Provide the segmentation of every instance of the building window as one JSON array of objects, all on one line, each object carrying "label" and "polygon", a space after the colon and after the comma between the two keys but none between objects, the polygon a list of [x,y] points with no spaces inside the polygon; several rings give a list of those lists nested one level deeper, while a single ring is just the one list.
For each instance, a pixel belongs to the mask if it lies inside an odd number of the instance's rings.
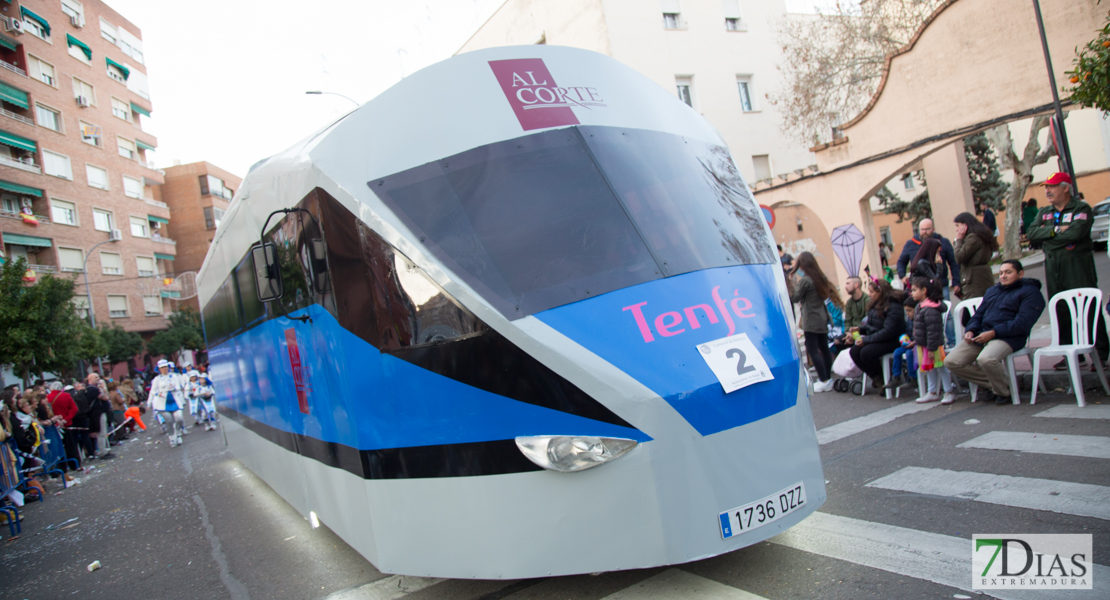
[{"label": "building window", "polygon": [[199,178],[200,186],[202,195],[215,195],[226,199],[231,200],[233,196],[233,191],[225,187],[224,182],[220,179],[210,175],[201,175]]},{"label": "building window", "polygon": [[32,55],[28,55],[28,71],[31,77],[52,86],[56,86],[55,71],[54,66]]},{"label": "building window", "polygon": [[59,112],[36,103],[35,107],[36,111],[36,118],[40,126],[59,132],[61,132],[61,128],[62,120]]},{"label": "building window", "polygon": [[120,254],[101,251],[100,256],[103,274],[112,275],[122,275],[123,271],[122,262]]},{"label": "building window", "polygon": [[150,316],[161,315],[163,312],[161,296],[143,296],[144,311],[146,316]]},{"label": "building window", "polygon": [[83,142],[98,147],[102,146],[102,128],[82,121],[79,121],[79,125]]},{"label": "building window", "polygon": [[889,226],[884,226],[880,228],[880,241],[885,244],[890,248],[893,248],[893,243],[891,234]]},{"label": "building window", "polygon": [[71,301],[72,305],[80,319],[88,319],[89,306],[88,297],[85,295],[71,297]]},{"label": "building window", "polygon": [[56,199],[50,199],[51,213],[51,220],[56,224],[63,224],[75,226],[78,225],[76,204]]},{"label": "building window", "polygon": [[110,232],[114,227],[114,221],[112,213],[110,212],[98,209],[93,209],[94,223],[94,228],[99,231]]},{"label": "building window", "polygon": [[742,110],[745,112],[751,112],[757,109],[753,100],[753,88],[751,76],[737,76],[737,83]]},{"label": "building window", "polygon": [[744,24],[740,8],[739,0],[722,0],[723,15],[725,19],[725,26],[727,31],[746,31],[748,27]]},{"label": "building window", "polygon": [[114,45],[117,43],[118,32],[116,27],[101,18],[100,21],[100,29],[102,37]]},{"label": "building window", "polygon": [[121,83],[126,84],[127,78],[121,70],[117,67],[113,65],[109,64],[107,67],[107,74],[113,79]]},{"label": "building window", "polygon": [[152,277],[155,273],[155,260],[151,257],[136,256],[136,259],[139,277]]},{"label": "building window", "polygon": [[108,174],[106,170],[101,168],[86,164],[86,173],[89,186],[105,190],[109,190]]},{"label": "building window", "polygon": [[50,41],[50,37],[45,28],[36,20],[24,16],[23,23],[23,29],[28,32],[46,41]]},{"label": "building window", "polygon": [[142,181],[128,176],[123,176],[124,189],[125,195],[132,198],[141,199],[143,196],[143,185]]},{"label": "building window", "polygon": [[123,318],[128,316],[128,305],[127,296],[123,295],[107,295],[107,299],[109,310],[109,316],[112,318]]},{"label": "building window", "polygon": [[676,77],[676,89],[678,98],[688,105],[693,107],[692,94],[691,90],[692,86],[692,79],[689,77]]},{"label": "building window", "polygon": [[3,194],[0,198],[0,211],[10,214],[16,214],[20,213],[22,208],[20,199],[18,197],[7,194]]},{"label": "building window", "polygon": [[754,155],[752,159],[755,172],[755,180],[758,181],[766,180],[771,178],[773,173],[770,160],[769,155]]},{"label": "building window", "polygon": [[915,184],[912,173],[907,173],[902,176],[902,180],[905,190],[915,190]]},{"label": "building window", "polygon": [[91,57],[85,53],[85,50],[75,42],[80,42],[74,37],[67,34],[68,54],[72,57],[87,65],[91,65]]},{"label": "building window", "polygon": [[94,89],[92,85],[73,77],[73,89],[74,97],[77,98],[80,105],[83,99],[83,104],[96,105]]},{"label": "building window", "polygon": [[48,175],[64,178],[69,180],[73,180],[71,165],[69,157],[49,151],[43,150],[44,173]]},{"label": "building window", "polygon": [[145,238],[149,237],[149,225],[146,218],[132,216],[130,219],[130,229],[132,237],[138,237]]},{"label": "building window", "polygon": [[136,155],[136,148],[134,142],[121,138],[117,138],[118,142],[118,154],[123,157],[130,159],[134,159]]},{"label": "building window", "polygon": [[59,265],[62,272],[82,272],[84,265],[84,258],[83,251],[79,249],[63,248],[58,248]]},{"label": "building window", "polygon": [[131,56],[134,60],[140,64],[144,64],[143,53],[137,48],[133,48]]},{"label": "building window", "polygon": [[112,115],[128,122],[130,118],[130,108],[129,104],[113,97],[112,100]]},{"label": "building window", "polygon": [[218,227],[225,213],[223,209],[212,207],[204,207],[204,216],[207,229],[214,229]]},{"label": "building window", "polygon": [[79,27],[83,26],[85,22],[84,18],[83,5],[75,0],[62,0],[61,2],[63,12],[71,18],[71,23],[73,23]]}]

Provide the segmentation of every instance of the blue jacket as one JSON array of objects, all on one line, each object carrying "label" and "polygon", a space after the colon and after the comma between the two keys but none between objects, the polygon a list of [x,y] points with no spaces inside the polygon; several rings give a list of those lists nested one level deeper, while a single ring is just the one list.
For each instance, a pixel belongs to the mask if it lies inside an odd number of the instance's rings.
[{"label": "blue jacket", "polygon": [[1032,328],[1041,315],[1046,305],[1041,292],[1041,281],[1034,279],[1024,278],[1008,286],[997,284],[988,289],[979,308],[967,324],[966,329],[976,335],[993,329],[996,338],[1006,342],[1016,351],[1024,347],[1029,337]]},{"label": "blue jacket", "polygon": [[[941,253],[944,261],[948,267],[951,278],[951,287],[959,286],[961,281],[959,266],[955,258],[953,247],[949,241],[935,232],[932,237],[939,240],[941,247]],[[897,263],[897,273],[900,278],[905,278],[907,274],[907,266],[917,253],[923,243],[916,237],[912,237],[904,245]]]}]

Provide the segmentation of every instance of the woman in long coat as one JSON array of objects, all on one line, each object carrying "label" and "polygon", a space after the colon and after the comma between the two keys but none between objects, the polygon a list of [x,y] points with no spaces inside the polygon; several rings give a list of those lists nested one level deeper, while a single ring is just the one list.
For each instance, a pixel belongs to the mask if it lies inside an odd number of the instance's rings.
[{"label": "woman in long coat", "polygon": [[955,290],[964,300],[982,297],[989,288],[996,283],[989,263],[994,253],[999,247],[993,232],[971,214],[965,211],[955,218],[956,230],[955,257],[960,267],[961,280],[959,289]]}]

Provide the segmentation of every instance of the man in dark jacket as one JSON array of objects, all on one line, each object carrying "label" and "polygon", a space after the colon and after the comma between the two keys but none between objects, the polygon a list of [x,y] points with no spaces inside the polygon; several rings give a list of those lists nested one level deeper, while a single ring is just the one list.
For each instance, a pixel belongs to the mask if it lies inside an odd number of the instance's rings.
[{"label": "man in dark jacket", "polygon": [[952,373],[980,386],[979,399],[988,401],[992,399],[999,405],[1012,403],[1009,381],[1005,360],[1007,356],[1025,346],[1033,326],[1039,318],[1045,307],[1040,280],[1023,278],[1023,267],[1018,260],[1008,260],[1002,263],[999,274],[1000,282],[987,290],[979,308],[967,324],[963,338],[945,359],[945,365]]},{"label": "man in dark jacket", "polygon": [[[1093,243],[1090,233],[1094,217],[1091,207],[1081,200],[1073,197],[1071,177],[1064,173],[1055,173],[1043,183],[1049,204],[1040,210],[1027,230],[1027,238],[1031,243],[1040,244],[1046,257],[1045,274],[1049,298],[1060,292],[1084,287],[1097,288],[1098,283],[1093,254]],[[1057,306],[1057,314],[1060,327],[1060,344],[1071,344],[1070,312],[1062,301]],[[1097,312],[1099,316],[1095,330],[1097,351],[1104,362],[1110,353],[1110,347],[1102,320],[1101,307]],[[1057,368],[1066,370],[1066,360],[1060,363]]]},{"label": "man in dark jacket", "polygon": [[949,274],[951,278],[951,287],[946,279],[943,283],[943,295],[947,301],[950,297],[950,287],[958,289],[960,281],[960,273],[959,266],[955,258],[953,247],[950,241],[935,232],[933,221],[927,218],[921,220],[918,225],[918,235],[913,237],[905,243],[896,265],[898,276],[903,281],[904,289],[909,290],[912,271],[907,273],[907,267],[922,245],[922,241],[931,237],[940,241],[943,260],[948,267]]}]

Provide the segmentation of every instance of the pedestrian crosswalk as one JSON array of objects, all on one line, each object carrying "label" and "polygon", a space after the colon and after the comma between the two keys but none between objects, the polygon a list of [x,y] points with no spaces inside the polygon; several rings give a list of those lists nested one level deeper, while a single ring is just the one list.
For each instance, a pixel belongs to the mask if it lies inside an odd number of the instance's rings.
[{"label": "pedestrian crosswalk", "polygon": [[[951,498],[994,507],[1005,507],[1093,519],[1087,530],[1100,531],[1110,519],[1110,486],[973,470],[975,465],[998,465],[999,461],[981,460],[989,451],[1096,460],[1110,460],[1110,437],[1057,433],[1053,431],[1076,431],[1066,419],[1102,420],[1110,417],[1109,408],[1095,405],[1081,409],[1063,404],[1035,414],[1038,432],[999,430],[981,432],[965,441],[950,441],[948,448],[967,454],[966,471],[919,466],[892,467],[864,485],[867,489],[920,495],[924,502]],[[797,551],[797,556],[781,566],[787,579],[792,569],[802,573],[816,555],[960,591],[954,598],[970,598],[983,592],[972,588],[971,558],[972,550],[971,534],[952,536],[893,524],[837,515],[827,506],[769,541],[772,545]],[[655,572],[631,584],[625,582],[597,595],[603,600],[649,600],[679,598],[698,600],[765,600],[762,596],[743,589],[744,583],[728,585],[704,576],[701,570],[681,565]],[[459,582],[428,578],[394,576],[333,595],[327,600],[396,600],[423,589],[422,597],[453,597],[448,586]],[[842,440],[938,405],[906,402],[818,430],[818,442],[823,445]],[[1110,567],[1094,564],[1092,568],[1095,590],[1053,590],[1052,599],[1110,597]],[[507,600],[544,596],[543,592],[560,586],[556,578],[548,583],[516,590],[507,581],[504,593],[494,595]],[[987,595],[1002,600],[1039,600],[1046,597],[1044,590],[998,590],[990,590]],[[753,581],[753,589],[771,597],[779,597]],[[980,425],[978,420],[967,420],[968,424]],[[759,552],[759,546],[745,552]],[[1005,421],[1010,429],[1015,421]]]}]

